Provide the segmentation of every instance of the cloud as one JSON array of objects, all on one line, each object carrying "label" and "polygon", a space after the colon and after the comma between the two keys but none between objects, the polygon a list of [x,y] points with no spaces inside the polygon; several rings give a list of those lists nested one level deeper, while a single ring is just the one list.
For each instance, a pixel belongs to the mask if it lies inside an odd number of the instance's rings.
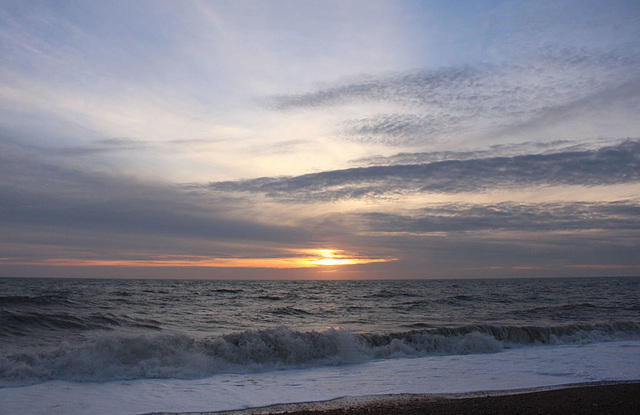
[{"label": "cloud", "polygon": [[[86,200],[71,200],[50,195],[33,195],[26,192],[8,191],[4,193],[8,200],[0,204],[2,214],[0,221],[16,224],[25,224],[43,226],[54,226],[71,229],[80,229],[92,232],[119,232],[149,235],[167,235],[224,240],[296,241],[303,235],[305,231],[286,226],[260,224],[249,219],[230,218],[214,210],[207,215],[187,203],[183,203],[163,197],[149,197],[149,189],[144,186],[131,186],[127,189],[123,189],[120,183],[104,183],[125,190],[122,198],[94,203]],[[147,193],[148,199],[140,199],[133,192]]]},{"label": "cloud", "polygon": [[[585,140],[581,141],[563,140],[557,140],[543,143],[537,142],[529,142],[510,144],[497,144],[484,149],[461,151],[406,152],[400,153],[390,156],[374,156],[357,159],[350,162],[355,165],[365,166],[384,165],[399,165],[429,163],[438,161],[453,160],[467,160],[479,158],[498,157],[511,157],[524,154],[537,154],[554,153],[572,151],[583,151],[594,150],[602,147],[602,140],[591,142]],[[618,144],[625,140],[612,140],[611,144]]]},{"label": "cloud", "polygon": [[427,106],[442,101],[442,97],[449,96],[455,91],[459,93],[483,77],[484,71],[472,67],[458,68],[454,67],[440,70],[426,70],[405,74],[400,73],[375,77],[371,76],[360,81],[338,85],[324,89],[302,94],[273,96],[267,102],[275,110],[308,109],[321,107],[342,105],[364,101],[375,101],[398,102],[411,107]]},{"label": "cloud", "polygon": [[383,196],[412,192],[450,193],[473,192],[504,188],[508,189],[544,185],[574,185],[593,186],[635,182],[640,181],[640,140],[628,140],[620,144],[587,151],[568,151],[555,153],[440,161],[431,163],[365,167],[323,172],[291,177],[275,178],[261,178],[252,180],[210,183],[204,186],[208,190],[223,192],[243,192],[264,194],[278,201],[305,203]]},{"label": "cloud", "polygon": [[439,232],[498,231],[526,231],[530,232],[549,231],[555,232],[593,230],[640,230],[640,204],[636,199],[612,202],[582,202],[525,204],[509,202],[485,205],[479,204],[449,204],[437,205],[417,210],[408,215],[381,213],[366,213],[358,215],[365,223],[370,232],[395,233],[410,233],[414,234]]},{"label": "cloud", "polygon": [[509,63],[459,66],[364,77],[359,80],[346,82],[304,93],[273,96],[266,100],[268,107],[279,111],[308,110],[316,111],[325,108],[374,104],[387,106],[394,111],[370,114],[363,108],[365,116],[344,120],[337,130],[337,135],[351,141],[399,146],[424,144],[465,132],[477,131],[489,127],[506,134],[520,128],[542,127],[551,122],[567,121],[562,118],[587,110],[601,109],[612,104],[633,111],[640,97],[640,70],[640,54],[637,47],[630,47],[620,50],[610,51],[579,48],[544,47],[531,56]]},{"label": "cloud", "polygon": [[[460,66],[368,77],[358,82],[351,82],[302,94],[273,96],[268,101],[275,110],[305,109],[341,105],[363,101],[375,101],[396,102],[408,107],[421,108],[442,107],[471,115],[478,112],[506,113],[517,114],[525,110],[536,110],[549,104],[588,94],[595,89],[622,84],[638,76],[636,66],[640,60],[640,53],[636,51],[622,54],[600,51],[589,51],[577,48],[549,48],[541,50],[538,56],[530,56],[530,61],[498,65]],[[620,78],[613,80],[599,78],[605,74],[617,74]]]},{"label": "cloud", "polygon": [[69,230],[80,230],[98,235],[102,232],[112,232],[128,234],[189,237],[214,240],[298,241],[307,234],[303,229],[275,224],[263,224],[251,218],[234,216],[221,199],[213,204],[170,184],[158,183],[149,183],[129,177],[77,169],[69,165],[57,165],[46,150],[31,146],[26,146],[6,140],[0,142],[0,192],[3,196],[0,200],[0,223],[27,226],[56,227]]},{"label": "cloud", "polygon": [[51,153],[62,156],[72,156],[70,157],[98,154],[124,152],[129,154],[134,151],[137,151],[150,153],[154,152],[171,154],[192,152],[196,153],[200,153],[204,151],[213,151],[215,144],[225,141],[222,139],[179,139],[164,141],[143,140],[127,137],[113,137],[111,138],[99,139],[87,144],[55,147],[50,149]]},{"label": "cloud", "polygon": [[348,140],[359,142],[395,146],[414,145],[428,141],[429,137],[433,137],[443,133],[450,133],[460,129],[456,126],[460,120],[460,117],[444,114],[438,116],[428,115],[406,114],[377,114],[356,120],[347,120],[342,123],[342,129],[338,132]]}]

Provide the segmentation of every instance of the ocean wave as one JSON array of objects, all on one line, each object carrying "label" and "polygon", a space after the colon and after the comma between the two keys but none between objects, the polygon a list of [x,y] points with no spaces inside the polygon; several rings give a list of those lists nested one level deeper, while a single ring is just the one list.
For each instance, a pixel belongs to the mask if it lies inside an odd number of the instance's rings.
[{"label": "ocean wave", "polygon": [[80,317],[67,313],[54,313],[50,314],[34,312],[16,312],[2,311],[2,328],[0,328],[0,334],[10,330],[26,333],[32,328],[59,329],[76,329],[80,330],[103,329],[110,329],[109,325],[113,325],[116,321],[106,316],[98,316]]},{"label": "ocean wave", "polygon": [[356,334],[346,330],[330,329],[322,331],[300,332],[286,327],[235,333],[204,340],[197,340],[184,335],[163,335],[130,337],[114,334],[105,334],[84,345],[61,345],[56,350],[42,351],[15,351],[0,356],[0,386],[4,387],[36,383],[51,380],[88,381],[97,382],[154,378],[196,378],[209,376],[217,373],[242,372],[356,363],[370,360],[435,355],[450,355],[500,352],[504,349],[525,345],[570,344],[618,340],[640,339],[640,325],[631,321],[597,325],[577,325],[552,327],[496,326],[490,325],[416,330],[389,334]]},{"label": "ocean wave", "polygon": [[0,306],[7,305],[33,305],[37,306],[48,305],[75,305],[76,303],[63,295],[51,295],[29,296],[15,295],[17,296],[0,296]]},{"label": "ocean wave", "polygon": [[416,295],[409,292],[384,289],[371,294],[363,296],[366,298],[380,298],[387,299],[399,297],[413,297]]},{"label": "ocean wave", "polygon": [[228,289],[223,288],[219,289],[215,289],[211,291],[214,293],[223,294],[234,294],[241,293],[245,290],[239,289]]},{"label": "ocean wave", "polygon": [[288,306],[286,307],[282,307],[273,309],[269,311],[271,314],[280,315],[311,315],[311,313],[305,310],[293,307]]},{"label": "ocean wave", "polygon": [[52,312],[48,313],[28,310],[20,311],[11,311],[0,308],[0,336],[8,336],[15,335],[22,336],[42,330],[57,330],[61,329],[74,331],[105,330],[112,330],[121,327],[134,327],[161,330],[161,324],[158,320],[135,318],[124,316],[118,316],[112,313],[104,312],[96,312],[85,315],[79,315],[68,312]]},{"label": "ocean wave", "polygon": [[284,299],[283,297],[271,295],[261,295],[256,297],[258,299],[272,301],[280,301]]}]

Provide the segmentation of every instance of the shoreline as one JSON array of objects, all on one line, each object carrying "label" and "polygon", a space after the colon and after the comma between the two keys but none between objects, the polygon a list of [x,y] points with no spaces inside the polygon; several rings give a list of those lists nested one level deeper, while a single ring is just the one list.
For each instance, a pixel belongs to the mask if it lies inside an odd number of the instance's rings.
[{"label": "shoreline", "polygon": [[616,415],[640,413],[640,379],[629,381],[607,381],[571,384],[520,389],[444,394],[398,394],[340,398],[328,401],[283,404],[229,411],[168,413],[155,413],[146,415],[273,415],[277,414],[300,415],[362,415],[387,414],[391,415],[410,414],[499,414],[607,414]]}]

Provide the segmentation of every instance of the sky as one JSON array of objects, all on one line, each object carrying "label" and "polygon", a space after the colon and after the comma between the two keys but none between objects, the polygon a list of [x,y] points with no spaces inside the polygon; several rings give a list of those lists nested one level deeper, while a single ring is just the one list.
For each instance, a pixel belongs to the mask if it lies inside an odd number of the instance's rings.
[{"label": "sky", "polygon": [[270,279],[495,278],[640,275],[640,3],[636,0],[588,1],[311,0],[43,1],[0,1],[0,277],[92,277]]}]

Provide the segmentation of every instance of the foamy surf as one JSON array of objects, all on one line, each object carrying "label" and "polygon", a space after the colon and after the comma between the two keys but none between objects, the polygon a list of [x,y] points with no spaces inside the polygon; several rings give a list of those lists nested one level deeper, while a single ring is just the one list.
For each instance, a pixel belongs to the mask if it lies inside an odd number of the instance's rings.
[{"label": "foamy surf", "polygon": [[81,345],[63,344],[52,350],[16,351],[0,356],[0,387],[25,385],[53,380],[104,382],[119,380],[154,379],[197,379],[223,373],[245,373],[262,371],[344,365],[382,359],[491,353],[531,345],[587,344],[595,342],[640,339],[640,325],[630,322],[589,325],[572,325],[551,327],[519,326],[493,326],[489,325],[431,329],[382,334],[356,334],[347,330],[329,329],[321,331],[301,332],[287,327],[234,333],[209,339],[197,340],[184,335],[129,336],[103,334],[92,341]]},{"label": "foamy surf", "polygon": [[32,415],[45,413],[77,415],[90,413],[95,414],[132,415],[137,414],[224,411],[261,407],[278,404],[325,401],[347,396],[365,396],[408,393],[423,394],[467,393],[477,391],[503,390],[549,386],[586,382],[640,380],[640,341],[619,341],[614,342],[542,347],[522,347],[491,354],[474,354],[376,360],[359,364],[243,374],[221,374],[201,379],[183,380],[176,379],[121,381],[98,383],[51,381],[25,387],[0,389],[0,413]]}]

